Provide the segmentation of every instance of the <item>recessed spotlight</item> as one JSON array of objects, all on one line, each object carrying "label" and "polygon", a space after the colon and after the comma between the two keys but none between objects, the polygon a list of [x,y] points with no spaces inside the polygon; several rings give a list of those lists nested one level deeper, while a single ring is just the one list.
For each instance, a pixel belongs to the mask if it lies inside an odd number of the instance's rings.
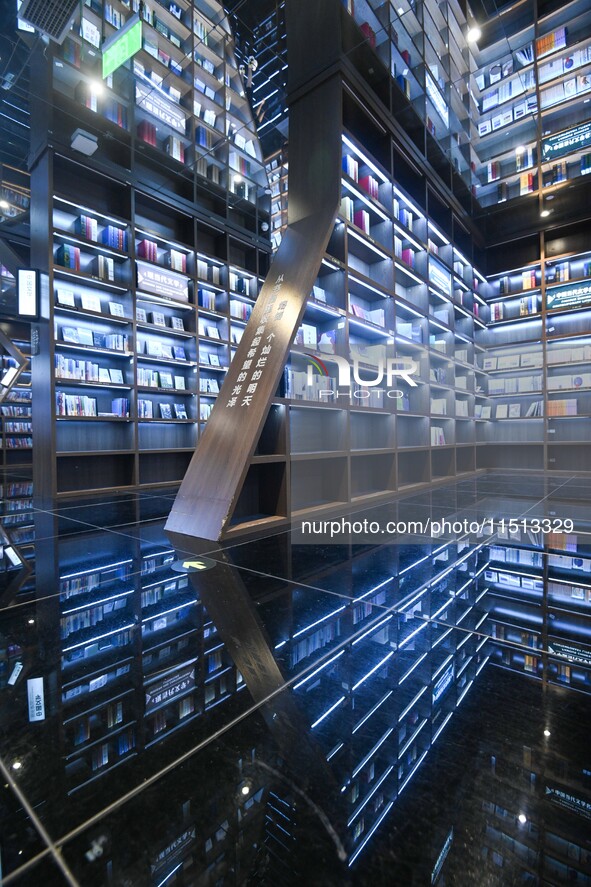
[{"label": "recessed spotlight", "polygon": [[1,200],[0,201],[0,208],[3,209],[8,209],[10,204],[9,203],[7,200],[3,199]]},{"label": "recessed spotlight", "polygon": [[550,214],[550,210],[548,209],[543,209],[542,211],[541,209],[540,216],[542,218],[547,218]]},{"label": "recessed spotlight", "polygon": [[522,825],[526,823],[527,822],[527,818],[525,814],[524,813],[520,813],[518,817],[518,820]]},{"label": "recessed spotlight", "polygon": [[241,794],[244,796],[248,796],[246,795],[250,794],[250,787],[247,785],[243,785],[241,789]]},{"label": "recessed spotlight", "polygon": [[476,25],[472,25],[467,32],[466,37],[468,43],[475,43],[481,38],[482,34],[481,29]]},{"label": "recessed spotlight", "polygon": [[520,155],[525,152],[525,147],[521,145],[515,148],[515,153],[516,155]]},{"label": "recessed spotlight", "polygon": [[551,734],[550,730],[546,729],[543,732],[544,737],[548,738],[549,736],[550,738]]},{"label": "recessed spotlight", "polygon": [[35,620],[34,618],[30,618],[27,622],[29,625],[33,625],[35,624]]},{"label": "recessed spotlight", "polygon": [[21,769],[22,767],[22,762],[21,762],[17,760],[12,763],[12,769],[17,771]]}]

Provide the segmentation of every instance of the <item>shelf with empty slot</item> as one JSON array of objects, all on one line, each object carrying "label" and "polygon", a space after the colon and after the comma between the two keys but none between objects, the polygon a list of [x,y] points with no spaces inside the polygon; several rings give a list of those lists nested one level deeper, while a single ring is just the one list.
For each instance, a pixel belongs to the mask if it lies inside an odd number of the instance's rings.
[{"label": "shelf with empty slot", "polygon": [[54,273],[60,277],[66,277],[85,282],[89,282],[93,285],[99,286],[109,291],[120,293],[125,293],[129,291],[129,287],[117,283],[113,281],[109,281],[86,272],[77,270],[54,264],[53,269]]},{"label": "shelf with empty slot", "polygon": [[131,325],[132,319],[128,317],[121,317],[121,316],[86,310],[82,308],[68,307],[56,303],[54,307],[54,313],[65,314],[70,314],[78,316],[82,316],[101,320],[108,324]]},{"label": "shelf with empty slot", "polygon": [[177,330],[169,326],[164,326],[156,324],[139,322],[136,325],[138,330],[140,329],[147,332],[152,332],[178,338],[191,339],[195,337],[195,333],[187,330]]}]

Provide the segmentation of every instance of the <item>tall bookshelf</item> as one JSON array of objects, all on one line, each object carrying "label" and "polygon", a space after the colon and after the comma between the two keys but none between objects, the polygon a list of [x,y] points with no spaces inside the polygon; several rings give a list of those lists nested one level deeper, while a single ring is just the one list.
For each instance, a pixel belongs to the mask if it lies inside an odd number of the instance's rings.
[{"label": "tall bookshelf", "polygon": [[[487,370],[488,422],[483,431],[484,439],[495,445],[484,451],[482,466],[491,467],[543,469],[560,472],[591,470],[586,443],[591,415],[589,400],[590,319],[591,255],[586,249],[585,224],[546,230],[540,237],[530,238],[517,245],[520,257],[528,260],[523,266],[491,274],[487,291],[492,319],[486,331],[480,333],[479,342],[487,350],[481,354],[481,368]],[[493,260],[500,264],[500,249]]]},{"label": "tall bookshelf", "polygon": [[[36,361],[38,421],[50,423],[42,444],[54,468],[37,486],[41,496],[180,482],[208,418],[268,266],[270,193],[252,117],[233,52],[233,39],[221,4],[185,3],[169,8],[143,3],[142,47],[135,57],[101,83],[99,47],[136,13],[135,4],[115,3],[83,8],[63,46],[35,64],[48,80],[48,92],[54,105],[51,142],[33,169],[35,222],[31,233],[37,265],[48,272],[51,297],[43,309],[43,347]],[[70,142],[75,123],[98,138],[98,150],[83,167]],[[40,127],[51,125],[44,110],[37,108]]]}]

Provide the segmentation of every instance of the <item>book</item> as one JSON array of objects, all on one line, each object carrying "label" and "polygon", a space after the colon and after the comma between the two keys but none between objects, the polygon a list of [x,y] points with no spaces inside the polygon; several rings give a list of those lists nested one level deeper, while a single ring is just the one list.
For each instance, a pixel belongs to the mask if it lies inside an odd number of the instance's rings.
[{"label": "book", "polygon": [[496,419],[506,419],[508,416],[508,404],[498,404],[496,410]]},{"label": "book", "polygon": [[109,372],[110,381],[114,384],[124,384],[124,380],[122,372],[120,369],[113,368],[109,368],[108,372]]},{"label": "book", "polygon": [[181,317],[173,316],[170,319],[171,323],[171,327],[175,330],[180,331],[185,331],[184,322]]},{"label": "book", "polygon": [[64,342],[75,344],[79,344],[79,333],[77,328],[67,327],[62,327],[62,338]]},{"label": "book", "polygon": [[173,355],[172,346],[167,343],[161,343],[161,354],[162,358],[169,360],[173,360]]},{"label": "book", "polygon": [[124,310],[124,306],[120,303],[109,301],[109,310],[112,315],[118,317],[124,317],[125,315]]},{"label": "book", "polygon": [[145,310],[141,308],[136,308],[136,319],[138,323],[146,323],[147,321],[147,315]]},{"label": "book", "polygon": [[82,308],[86,311],[91,311],[97,313],[101,313],[102,307],[100,297],[94,295],[82,293],[81,298],[81,304]]},{"label": "book", "polygon": [[150,316],[150,320],[153,325],[165,327],[166,325],[166,320],[165,315],[160,312],[151,312]]},{"label": "book", "polygon": [[187,359],[186,353],[184,347],[180,346],[173,346],[173,355],[176,360],[181,360],[186,361]]},{"label": "book", "polygon": [[75,308],[75,295],[73,291],[58,287],[56,291],[56,296],[57,304],[63,307]]},{"label": "book", "polygon": [[185,405],[175,403],[173,405],[175,416],[175,418],[180,419],[186,420],[188,417],[186,411]]},{"label": "book", "polygon": [[160,388],[173,389],[173,381],[172,374],[165,372],[160,372],[159,374],[160,384]]},{"label": "book", "polygon": [[184,377],[175,375],[174,378],[174,388],[177,390],[185,390],[185,381]]},{"label": "book", "polygon": [[161,418],[167,420],[172,419],[172,414],[171,405],[166,403],[162,403],[159,405]]}]

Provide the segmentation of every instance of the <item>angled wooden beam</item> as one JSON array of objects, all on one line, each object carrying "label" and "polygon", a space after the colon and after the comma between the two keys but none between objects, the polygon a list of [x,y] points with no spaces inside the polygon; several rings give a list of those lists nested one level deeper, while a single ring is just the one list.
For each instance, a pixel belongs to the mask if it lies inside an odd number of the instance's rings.
[{"label": "angled wooden beam", "polygon": [[262,288],[205,430],[181,486],[165,529],[204,539],[219,540],[227,529],[267,415],[281,379],[293,340],[299,327],[331,233],[340,202],[341,137],[341,82],[339,74],[330,74],[290,106],[290,201],[289,224]]}]

